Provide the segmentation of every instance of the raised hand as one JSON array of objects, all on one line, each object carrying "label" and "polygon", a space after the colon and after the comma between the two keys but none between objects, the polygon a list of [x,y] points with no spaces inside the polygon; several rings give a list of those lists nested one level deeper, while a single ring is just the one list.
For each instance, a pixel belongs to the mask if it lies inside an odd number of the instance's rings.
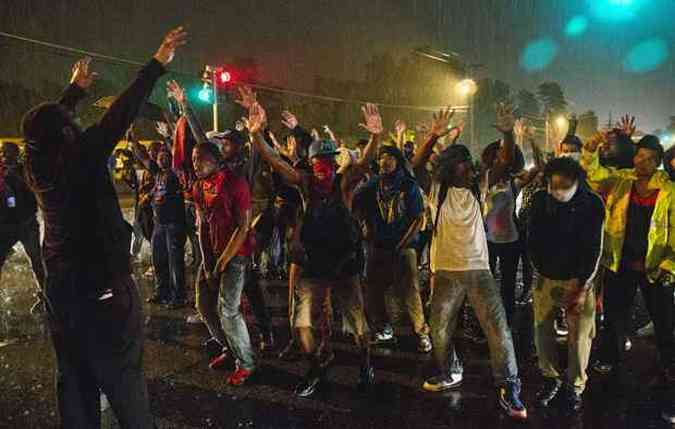
[{"label": "raised hand", "polygon": [[433,115],[430,131],[431,134],[437,137],[442,137],[448,134],[450,130],[449,127],[450,121],[455,112],[449,107],[441,110],[436,114],[435,112]]},{"label": "raised hand", "polygon": [[98,74],[89,70],[89,66],[91,62],[91,57],[86,57],[81,59],[75,63],[72,69],[72,74],[71,78],[70,83],[76,85],[82,89],[86,90],[91,86],[94,81],[98,76]]},{"label": "raised hand", "polygon": [[313,128],[310,133],[311,136],[314,141],[317,141],[321,139],[318,130],[315,128]]},{"label": "raised hand", "polygon": [[597,150],[597,148],[606,142],[606,135],[601,132],[597,132],[589,139],[584,143],[584,150],[593,153]]},{"label": "raised hand", "polygon": [[165,122],[157,121],[156,124],[156,130],[158,133],[160,135],[167,138],[170,136],[169,125]]},{"label": "raised hand", "polygon": [[253,104],[257,102],[257,94],[248,86],[241,86],[238,88],[239,98],[234,101],[239,104],[246,109],[250,109]]},{"label": "raised hand", "polygon": [[167,92],[169,97],[173,97],[179,104],[184,105],[186,101],[186,96],[184,91],[182,87],[174,80],[167,81]]},{"label": "raised hand", "polygon": [[360,123],[359,126],[368,131],[370,134],[377,135],[381,135],[384,129],[382,123],[382,119],[377,106],[371,103],[367,103],[366,105],[362,107],[362,111],[364,116],[364,123]]},{"label": "raised hand", "polygon": [[496,108],[496,122],[494,126],[498,130],[503,133],[513,132],[516,120],[513,107],[504,103],[499,103]]},{"label": "raised hand", "polygon": [[297,127],[299,123],[295,115],[289,111],[283,111],[281,114],[283,119],[282,120],[282,124],[286,126],[288,128],[292,130]]},{"label": "raised hand", "polygon": [[257,133],[264,129],[267,120],[265,111],[261,105],[256,101],[249,110],[248,126],[249,132],[252,135]]},{"label": "raised hand", "polygon": [[621,117],[620,123],[617,123],[617,128],[621,129],[621,130],[625,136],[632,137],[636,130],[636,120],[635,116],[631,116],[627,114]]},{"label": "raised hand", "polygon": [[177,48],[184,45],[187,43],[187,33],[181,25],[168,33],[164,38],[154,57],[157,61],[166,66],[168,64],[174,59],[176,47]]}]

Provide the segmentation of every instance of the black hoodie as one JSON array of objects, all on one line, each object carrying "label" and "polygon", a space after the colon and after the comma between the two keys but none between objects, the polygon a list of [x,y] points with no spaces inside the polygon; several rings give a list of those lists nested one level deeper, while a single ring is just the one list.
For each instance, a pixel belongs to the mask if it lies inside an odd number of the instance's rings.
[{"label": "black hoodie", "polygon": [[534,194],[530,216],[527,242],[529,255],[534,268],[544,277],[554,280],[564,280],[579,279],[581,286],[585,285],[597,271],[602,250],[603,225],[605,212],[602,200],[581,182],[577,191],[569,202],[563,203],[556,200],[546,191],[540,191]]}]

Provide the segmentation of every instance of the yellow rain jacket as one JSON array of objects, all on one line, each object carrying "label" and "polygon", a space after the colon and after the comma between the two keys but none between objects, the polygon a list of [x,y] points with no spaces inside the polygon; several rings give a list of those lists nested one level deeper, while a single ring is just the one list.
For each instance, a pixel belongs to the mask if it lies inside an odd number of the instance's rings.
[{"label": "yellow rain jacket", "polygon": [[[603,254],[601,260],[602,265],[614,272],[619,270],[622,257],[631,191],[634,183],[637,179],[634,169],[623,169],[607,168],[600,165],[598,152],[592,153],[585,150],[582,153],[581,164],[587,173],[589,183],[592,188],[607,191],[605,224],[604,231]],[[647,276],[650,282],[655,282],[664,271],[675,275],[675,186],[664,171],[657,171],[652,177],[648,185],[649,189],[659,189],[659,191],[648,234],[648,245],[645,266]]]}]

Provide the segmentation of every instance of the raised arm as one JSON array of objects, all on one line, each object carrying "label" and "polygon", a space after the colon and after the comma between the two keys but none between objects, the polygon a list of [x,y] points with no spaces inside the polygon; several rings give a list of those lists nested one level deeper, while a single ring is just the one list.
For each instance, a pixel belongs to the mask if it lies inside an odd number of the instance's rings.
[{"label": "raised arm", "polygon": [[426,139],[422,145],[417,149],[412,161],[412,168],[416,171],[424,169],[432,154],[434,147],[440,138],[448,134],[450,130],[449,127],[450,120],[454,114],[454,110],[452,110],[448,107],[447,109],[441,109],[438,113],[433,115],[432,124]]},{"label": "raised arm", "polygon": [[604,143],[604,136],[600,133],[596,133],[591,139],[587,140],[582,149],[582,154],[580,163],[586,172],[587,176],[587,181],[593,189],[602,189],[606,190],[614,184],[618,173],[616,169],[605,167],[600,164],[599,153],[599,146]]},{"label": "raised arm", "polygon": [[185,94],[184,89],[174,80],[167,82],[167,92],[170,97],[174,98],[180,107],[181,110],[186,119],[197,144],[207,143],[207,139],[206,134],[195,114]]},{"label": "raised arm", "polygon": [[502,140],[493,167],[490,169],[488,179],[490,186],[502,180],[514,163],[515,155],[515,140],[513,131],[516,119],[512,107],[501,102],[497,107],[497,115],[495,128],[502,133]]},{"label": "raised arm", "polygon": [[249,131],[253,138],[253,147],[263,160],[269,164],[274,171],[278,172],[287,183],[293,185],[301,185],[304,176],[296,169],[282,159],[280,155],[271,148],[264,139],[263,131],[266,121],[266,114],[260,103],[254,102],[251,106],[249,112]]},{"label": "raised arm", "polygon": [[150,158],[148,153],[146,149],[140,144],[136,141],[131,133],[128,137],[128,142],[132,152],[135,158],[143,165],[146,170],[150,171],[153,175],[157,172],[158,168],[155,162]]},{"label": "raised arm", "polygon": [[89,56],[76,62],[72,70],[72,74],[69,86],[65,89],[58,102],[67,108],[69,111],[74,113],[77,103],[86,96],[86,91],[92,84],[98,75],[97,73],[89,71],[89,67],[91,60]]}]

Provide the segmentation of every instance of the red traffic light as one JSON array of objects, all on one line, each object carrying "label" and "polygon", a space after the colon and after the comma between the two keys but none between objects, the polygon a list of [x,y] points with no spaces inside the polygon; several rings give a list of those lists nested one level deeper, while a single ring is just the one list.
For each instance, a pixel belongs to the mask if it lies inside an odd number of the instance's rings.
[{"label": "red traffic light", "polygon": [[218,72],[218,78],[220,82],[224,84],[228,83],[232,80],[232,76],[230,72],[221,70],[221,71]]}]

